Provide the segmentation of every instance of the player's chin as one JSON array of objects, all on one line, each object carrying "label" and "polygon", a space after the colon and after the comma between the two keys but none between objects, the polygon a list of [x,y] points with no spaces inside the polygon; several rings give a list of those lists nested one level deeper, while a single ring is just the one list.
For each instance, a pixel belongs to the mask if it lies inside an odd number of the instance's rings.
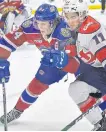
[{"label": "player's chin", "polygon": [[78,27],[74,26],[70,26],[71,31],[77,30],[75,29]]},{"label": "player's chin", "polygon": [[74,31],[76,28],[76,26],[70,25],[69,26],[71,31]]}]

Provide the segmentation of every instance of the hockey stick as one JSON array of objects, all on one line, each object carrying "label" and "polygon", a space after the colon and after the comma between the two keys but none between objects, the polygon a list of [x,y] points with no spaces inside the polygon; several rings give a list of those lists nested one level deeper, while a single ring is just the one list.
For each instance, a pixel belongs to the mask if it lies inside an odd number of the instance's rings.
[{"label": "hockey stick", "polygon": [[3,97],[3,103],[4,115],[4,130],[7,131],[7,114],[6,101],[6,97],[5,84],[5,78],[2,78],[2,85]]},{"label": "hockey stick", "polygon": [[[94,109],[99,106],[102,102],[102,100],[103,96],[102,98],[98,99],[96,104],[93,105],[90,109],[83,113],[75,119],[70,123],[64,127],[61,131],[67,131],[68,130],[79,121],[88,114]],[[106,97],[106,95],[104,96],[105,97]],[[106,100],[105,98],[103,99]]]}]

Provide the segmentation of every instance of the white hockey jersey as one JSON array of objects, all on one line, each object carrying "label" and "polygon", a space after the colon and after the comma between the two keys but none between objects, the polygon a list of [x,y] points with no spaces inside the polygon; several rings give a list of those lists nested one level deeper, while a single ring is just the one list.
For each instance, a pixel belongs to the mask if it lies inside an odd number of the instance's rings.
[{"label": "white hockey jersey", "polygon": [[76,44],[78,57],[86,63],[91,65],[95,67],[105,67],[106,63],[106,31],[104,27],[100,23],[90,16],[88,16],[84,22],[82,24],[78,32],[78,36]]}]

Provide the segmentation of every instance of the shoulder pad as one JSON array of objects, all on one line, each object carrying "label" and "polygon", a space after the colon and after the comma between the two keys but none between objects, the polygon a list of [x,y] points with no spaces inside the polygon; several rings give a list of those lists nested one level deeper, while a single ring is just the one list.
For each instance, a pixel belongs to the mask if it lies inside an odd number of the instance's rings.
[{"label": "shoulder pad", "polygon": [[60,40],[63,40],[71,37],[71,30],[69,29],[67,23],[63,20],[65,19],[60,19],[60,20],[55,29],[53,33],[52,37],[56,38]]},{"label": "shoulder pad", "polygon": [[71,31],[67,28],[61,28],[60,33],[63,37],[70,37],[71,35]]},{"label": "shoulder pad", "polygon": [[24,23],[23,21],[22,27],[24,28],[27,28],[31,26],[33,22],[32,21],[30,18],[28,21],[27,19]]},{"label": "shoulder pad", "polygon": [[85,34],[90,34],[95,32],[101,27],[100,23],[90,16],[88,16],[81,26],[79,30],[80,33]]}]

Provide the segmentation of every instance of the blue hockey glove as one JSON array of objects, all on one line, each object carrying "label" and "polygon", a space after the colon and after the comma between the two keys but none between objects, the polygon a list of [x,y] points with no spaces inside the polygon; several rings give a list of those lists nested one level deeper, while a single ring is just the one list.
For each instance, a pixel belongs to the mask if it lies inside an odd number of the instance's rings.
[{"label": "blue hockey glove", "polygon": [[61,68],[65,67],[68,63],[68,55],[63,51],[57,50],[51,49],[53,50],[49,50],[44,53],[44,57],[42,58],[41,63],[45,65],[46,66],[54,67]]},{"label": "blue hockey glove", "polygon": [[10,64],[9,61],[8,61],[5,59],[0,59],[0,83],[2,83],[2,78],[5,78],[5,82],[8,82],[9,81],[10,73],[9,68]]}]

